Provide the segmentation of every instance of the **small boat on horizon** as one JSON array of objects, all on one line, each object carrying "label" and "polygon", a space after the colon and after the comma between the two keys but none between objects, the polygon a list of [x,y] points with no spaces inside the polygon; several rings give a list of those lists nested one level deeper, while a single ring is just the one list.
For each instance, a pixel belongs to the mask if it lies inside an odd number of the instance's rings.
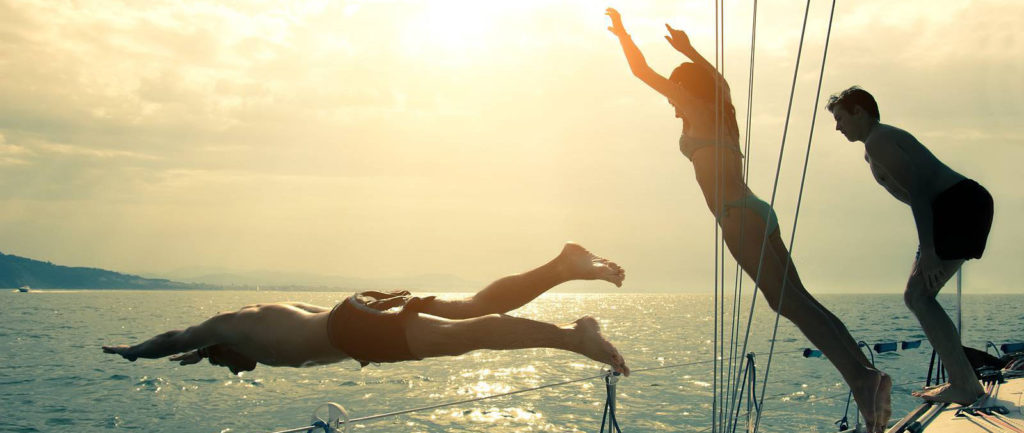
[{"label": "small boat on horizon", "polygon": [[26,293],[32,291],[32,289],[27,285],[25,285],[18,288],[19,292],[24,293]]}]

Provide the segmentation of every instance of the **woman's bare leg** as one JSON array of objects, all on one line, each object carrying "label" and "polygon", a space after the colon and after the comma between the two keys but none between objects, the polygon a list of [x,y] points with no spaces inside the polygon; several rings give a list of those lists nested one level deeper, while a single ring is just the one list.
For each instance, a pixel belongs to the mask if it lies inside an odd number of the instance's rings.
[{"label": "woman's bare leg", "polygon": [[620,286],[625,276],[624,270],[617,264],[593,254],[578,244],[569,242],[565,244],[560,254],[546,264],[524,273],[504,277],[495,281],[474,295],[466,299],[450,300],[438,299],[424,307],[423,313],[451,319],[463,319],[492,314],[502,314],[521,307],[555,286],[571,280],[604,280]]},{"label": "woman's bare leg", "polygon": [[629,369],[618,351],[601,333],[597,321],[587,315],[569,324],[559,325],[527,319],[498,314],[490,314],[467,319],[452,320],[422,315],[412,317],[406,327],[407,339],[411,353],[421,358],[455,356],[479,349],[504,350],[535,348],[554,348],[578,353],[596,361],[611,365],[615,371],[628,375]]},{"label": "woman's bare leg", "polygon": [[[772,308],[795,324],[813,345],[822,351],[841,374],[850,387],[867,422],[869,431],[875,432],[884,429],[891,413],[890,400],[891,378],[871,365],[841,321],[815,299],[803,286],[794,264],[790,262],[789,254],[777,230],[769,236],[760,270],[759,287]],[[757,278],[764,234],[765,224],[758,214],[747,209],[735,209],[723,222],[723,231],[730,250],[743,268],[753,278]]]}]

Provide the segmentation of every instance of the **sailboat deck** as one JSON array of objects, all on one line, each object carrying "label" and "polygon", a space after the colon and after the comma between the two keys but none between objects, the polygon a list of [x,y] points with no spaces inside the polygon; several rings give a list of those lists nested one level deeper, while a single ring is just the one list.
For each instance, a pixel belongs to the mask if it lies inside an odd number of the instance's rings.
[{"label": "sailboat deck", "polygon": [[989,392],[988,397],[967,408],[957,404],[923,404],[893,426],[886,433],[994,433],[1005,432],[1019,433],[1024,431],[1024,412],[1022,412],[1022,398],[1024,398],[1024,376],[1016,372],[1009,372],[1014,374],[1002,383],[989,384],[986,388]]}]

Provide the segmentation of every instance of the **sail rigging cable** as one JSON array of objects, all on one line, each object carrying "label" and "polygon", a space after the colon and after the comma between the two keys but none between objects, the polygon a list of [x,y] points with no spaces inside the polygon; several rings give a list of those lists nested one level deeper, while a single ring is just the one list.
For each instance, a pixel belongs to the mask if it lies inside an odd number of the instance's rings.
[{"label": "sail rigging cable", "polygon": [[[372,421],[395,416],[439,408],[492,399],[575,383],[601,378],[606,378],[613,373],[607,370],[603,374],[559,382],[503,393],[421,407],[356,418],[347,418],[347,423]],[[650,367],[632,370],[632,374],[668,369],[705,364],[713,362],[709,360],[672,364],[654,367]],[[806,400],[794,404],[810,404],[822,401],[833,400],[843,397],[848,394],[845,392]],[[311,425],[295,428],[275,431],[274,433],[293,433],[306,432],[312,429],[323,428],[311,422]],[[901,389],[908,385],[919,385],[925,381],[918,380],[893,385],[893,389]],[[806,349],[799,349],[785,352],[778,352],[778,355],[802,353]],[[708,431],[713,428],[710,426],[697,432],[699,433]],[[771,397],[784,397],[787,393],[779,393]]]},{"label": "sail rigging cable", "polygon": [[[744,132],[744,154],[742,179],[746,185],[749,180],[750,161],[752,157],[751,139],[752,129],[752,113],[756,46],[758,1],[753,0],[752,5],[750,56],[748,71],[747,105],[746,110]],[[734,282],[732,322],[730,337],[730,359],[735,359],[738,353],[745,352],[746,346],[741,350],[738,343],[741,320],[739,315],[743,293],[743,286],[742,269],[738,260],[734,269]],[[733,391],[727,398],[727,407],[736,407],[732,421],[732,426],[727,431],[735,431],[736,423],[741,402],[739,400],[742,391],[733,386]],[[739,370],[734,370],[730,367],[729,378],[736,378],[736,384],[742,385],[746,381],[739,378]],[[740,236],[741,245],[745,236],[745,225],[741,223],[745,215],[741,213]],[[759,262],[763,260],[764,244],[767,240],[767,235],[763,239],[761,256]],[[752,359],[748,358],[748,363],[753,363]],[[755,284],[754,291],[758,289]]]},{"label": "sail rigging cable", "polygon": [[[780,296],[767,362],[765,368],[764,384],[762,386],[762,395],[760,401],[762,408],[767,385],[767,381],[773,357],[775,338],[777,334],[779,318],[781,314],[781,307],[784,297],[788,273],[792,260],[792,252],[794,245],[797,225],[805,186],[810,153],[813,141],[813,131],[816,120],[822,84],[835,10],[835,0],[832,0],[831,5],[817,87],[809,132],[808,141],[796,207],[789,245],[790,251],[787,257],[787,262],[783,276],[783,286]],[[809,13],[810,0],[807,0],[799,50],[802,51],[804,37],[806,30],[807,17]],[[793,89],[790,96],[790,111],[792,107],[792,101],[799,67],[800,55],[798,50],[796,70],[794,74]],[[756,433],[761,416],[761,412],[759,410],[753,432]],[[788,109],[785,128],[788,129],[790,113]],[[776,185],[779,180],[776,174]],[[780,168],[781,166],[781,151],[780,153]]]},{"label": "sail rigging cable", "polygon": [[[372,421],[395,416],[452,406],[510,396],[550,388],[602,378],[607,378],[615,373],[609,371],[605,371],[601,374],[552,383],[501,393],[467,399],[448,402],[367,416],[348,419],[347,423],[354,423]],[[635,369],[631,373],[633,374],[705,364],[713,362],[708,360],[690,362]],[[304,432],[319,426],[308,425],[297,428],[277,431],[273,433],[291,433]],[[802,353],[804,349],[782,352],[779,354],[791,354]]]},{"label": "sail rigging cable", "polygon": [[[713,431],[721,427],[726,431],[735,429],[738,414],[738,394],[740,369],[736,369],[731,359],[735,359],[737,340],[730,330],[730,347],[727,356],[725,348],[725,315],[724,233],[720,231],[721,209],[717,209],[715,223],[714,264],[714,305],[715,315],[713,323],[714,351],[712,418]],[[835,4],[833,0],[830,13],[812,119],[798,197],[797,207],[782,279],[768,360],[758,406],[762,406],[766,389],[780,317],[792,261],[792,253],[802,196],[805,187],[810,151],[820,94],[834,14]],[[781,169],[792,111],[809,14],[810,4],[809,0],[806,4],[779,155],[769,206],[773,209],[777,196]],[[748,79],[748,98],[745,147],[749,160],[744,162],[744,181],[749,175],[750,130],[752,103],[756,32],[756,0],[752,19],[750,68]],[[716,0],[715,11],[716,44],[715,59],[716,70],[724,77],[724,2]],[[741,353],[746,351],[753,319],[754,307],[763,267],[767,243],[770,232],[767,226],[762,238],[757,271],[754,276],[755,289],[751,303]],[[725,117],[723,85],[716,76],[715,88],[716,104],[715,121],[717,139],[723,139],[723,122]],[[715,204],[720,207],[722,196],[721,156],[716,146]],[[734,286],[732,324],[731,329],[737,329],[740,319],[736,314],[743,286],[737,281]],[[759,410],[753,431],[757,431],[761,415]],[[719,364],[719,359],[730,358],[728,366]],[[727,419],[723,418],[726,413],[737,413]],[[744,235],[741,224],[740,238],[741,244]],[[737,263],[737,280],[741,280]],[[733,389],[727,396],[725,389]],[[733,404],[737,407],[736,412],[732,410]],[[720,396],[725,400],[720,402]]]}]

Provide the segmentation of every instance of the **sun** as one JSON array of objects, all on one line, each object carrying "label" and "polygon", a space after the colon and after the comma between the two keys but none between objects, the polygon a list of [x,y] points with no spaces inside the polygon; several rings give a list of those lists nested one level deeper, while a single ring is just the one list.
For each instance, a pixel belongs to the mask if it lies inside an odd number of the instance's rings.
[{"label": "sun", "polygon": [[543,3],[538,1],[522,1],[513,3],[472,0],[432,0],[412,3],[417,13],[411,15],[402,38],[406,49],[417,53],[448,58],[458,58],[478,55],[487,51],[493,43],[499,45],[517,37],[517,22],[527,17]]},{"label": "sun", "polygon": [[424,12],[423,17],[423,23],[426,28],[423,37],[442,46],[467,46],[480,43],[497,20],[497,7],[491,2],[468,0],[444,0],[430,4]]}]

